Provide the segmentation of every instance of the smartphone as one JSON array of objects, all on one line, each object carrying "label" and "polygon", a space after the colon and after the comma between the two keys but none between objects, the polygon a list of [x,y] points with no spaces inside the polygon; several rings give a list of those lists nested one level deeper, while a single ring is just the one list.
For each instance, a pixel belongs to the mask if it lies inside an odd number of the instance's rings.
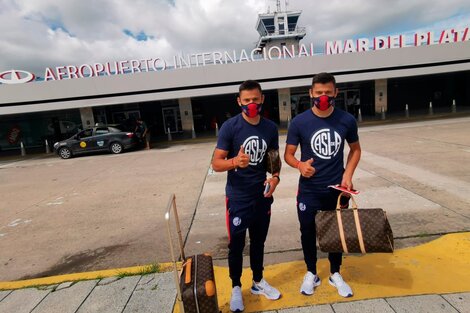
[{"label": "smartphone", "polygon": [[359,194],[360,192],[354,189],[350,189],[349,191],[346,187],[340,186],[338,183],[337,185],[333,185],[327,186],[334,189],[339,190],[343,192],[355,195]]},{"label": "smartphone", "polygon": [[270,188],[270,184],[268,183],[265,185],[264,194],[267,194],[269,192]]}]

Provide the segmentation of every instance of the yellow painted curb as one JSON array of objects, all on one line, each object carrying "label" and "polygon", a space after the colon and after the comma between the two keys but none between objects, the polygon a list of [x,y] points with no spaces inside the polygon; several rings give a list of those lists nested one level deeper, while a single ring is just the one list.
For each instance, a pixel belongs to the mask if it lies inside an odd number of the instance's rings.
[{"label": "yellow painted curb", "polygon": [[[255,296],[250,294],[251,280],[251,273],[250,269],[244,269],[242,279],[242,289],[245,307],[245,312],[256,312],[339,302],[353,301],[366,299],[426,294],[466,292],[470,292],[470,233],[459,233],[446,235],[434,241],[415,247],[398,250],[392,254],[372,254],[360,256],[348,256],[344,258],[341,272],[344,278],[350,285],[355,295],[351,298],[342,298],[328,282],[329,272],[329,264],[327,259],[318,260],[318,273],[322,281],[320,286],[316,288],[314,296],[303,296],[299,291],[306,268],[303,261],[298,261],[266,266],[264,274],[266,280],[281,291],[282,299],[275,301],[271,301],[259,296]],[[227,267],[215,267],[216,282],[219,306],[223,313],[230,312],[229,305],[231,290],[231,284]],[[175,306],[175,312],[179,312],[178,306]]]},{"label": "yellow painted curb", "polygon": [[[65,282],[98,279],[126,275],[137,275],[147,271],[154,265],[150,264],[150,265],[137,266],[133,267],[121,268],[97,271],[78,273],[68,274],[34,279],[6,282],[0,282],[0,290],[8,290],[24,288],[35,286],[41,286],[57,284]],[[159,266],[159,272],[165,272],[173,269],[173,263],[161,263]]]},{"label": "yellow painted curb", "polygon": [[[318,273],[322,280],[322,284],[317,287],[313,296],[304,296],[299,293],[299,288],[306,270],[304,262],[298,261],[266,266],[264,274],[266,280],[279,289],[283,295],[281,299],[276,301],[271,301],[262,297],[251,295],[249,290],[251,285],[251,273],[250,269],[245,269],[242,277],[245,312],[254,312],[349,301],[387,297],[405,296],[425,294],[470,292],[470,232],[446,235],[434,241],[415,247],[398,250],[393,254],[372,254],[360,256],[346,256],[343,261],[342,274],[354,291],[354,298],[343,298],[339,296],[334,288],[328,284],[329,266],[328,261],[324,259],[318,261]],[[134,267],[65,275],[14,282],[0,282],[0,289],[15,289],[41,285],[57,284],[62,282],[118,276],[122,274],[140,274],[147,266]],[[215,267],[215,271],[219,305],[223,313],[229,312],[229,302],[231,290],[231,281],[226,267]],[[160,266],[161,271],[167,271],[172,269],[172,263],[167,263]],[[179,312],[177,305],[174,312]]]}]

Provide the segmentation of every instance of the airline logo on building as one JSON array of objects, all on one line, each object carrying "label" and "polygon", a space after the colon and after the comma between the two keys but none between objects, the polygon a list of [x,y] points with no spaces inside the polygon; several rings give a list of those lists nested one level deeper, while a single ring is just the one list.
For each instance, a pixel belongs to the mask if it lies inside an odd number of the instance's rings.
[{"label": "airline logo on building", "polygon": [[35,75],[29,72],[21,70],[11,70],[0,73],[0,83],[5,84],[18,84],[30,82],[34,80],[35,79]]}]

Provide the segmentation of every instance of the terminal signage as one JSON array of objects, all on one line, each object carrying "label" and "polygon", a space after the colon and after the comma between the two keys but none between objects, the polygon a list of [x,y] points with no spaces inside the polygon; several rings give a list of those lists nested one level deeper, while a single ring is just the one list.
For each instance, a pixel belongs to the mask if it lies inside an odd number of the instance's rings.
[{"label": "terminal signage", "polygon": [[[174,69],[179,69],[221,64],[225,64],[291,58],[309,57],[314,55],[314,44],[300,44],[297,49],[294,45],[281,47],[259,48],[248,51],[244,49],[240,51],[219,51],[184,55],[176,55],[169,60],[160,57],[145,59],[136,59],[78,65],[69,65],[46,68],[43,76],[45,81],[50,81],[91,77],[108,76]],[[438,33],[430,31],[424,32],[418,32],[412,35],[403,34],[384,36],[377,36],[372,39],[366,38],[326,41],[323,53],[318,54],[332,55],[408,47],[450,43],[455,42],[470,41],[470,33],[468,27],[464,29],[448,29]],[[0,83],[22,83],[34,80],[34,75],[28,72],[15,70],[0,73]]]},{"label": "terminal signage", "polygon": [[29,82],[34,80],[35,79],[35,75],[29,72],[20,70],[11,70],[9,71],[5,71],[1,73],[0,74],[0,83],[7,84],[17,84]]},{"label": "terminal signage", "polygon": [[371,40],[368,38],[361,38],[356,40],[350,39],[345,40],[327,41],[325,44],[325,55],[335,54],[361,52],[372,50],[378,50],[400,48],[411,46],[420,46],[425,45],[440,44],[470,40],[469,27],[461,30],[450,29],[442,31],[440,34],[436,34],[430,31],[426,32],[418,32],[411,36],[402,34],[386,36],[380,36],[376,37]]}]

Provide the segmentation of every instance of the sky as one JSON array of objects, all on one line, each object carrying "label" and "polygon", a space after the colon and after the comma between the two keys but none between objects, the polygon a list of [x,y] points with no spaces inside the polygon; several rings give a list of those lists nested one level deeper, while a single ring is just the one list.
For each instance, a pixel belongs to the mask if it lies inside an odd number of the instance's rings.
[{"label": "sky", "polygon": [[[188,54],[205,52],[253,49],[259,37],[255,27],[258,15],[276,7],[276,1],[270,0],[55,0],[0,0],[0,19],[2,23],[0,30],[0,72],[13,69],[29,71],[41,75],[47,67],[88,64],[135,59],[161,58],[170,59],[177,54]],[[326,40],[341,40],[397,34],[412,34],[418,31],[440,31],[451,28],[462,29],[470,26],[470,0],[335,0],[323,1],[301,0],[289,0],[288,10],[303,10],[298,26],[306,26],[307,34],[302,43],[322,48]]]}]

